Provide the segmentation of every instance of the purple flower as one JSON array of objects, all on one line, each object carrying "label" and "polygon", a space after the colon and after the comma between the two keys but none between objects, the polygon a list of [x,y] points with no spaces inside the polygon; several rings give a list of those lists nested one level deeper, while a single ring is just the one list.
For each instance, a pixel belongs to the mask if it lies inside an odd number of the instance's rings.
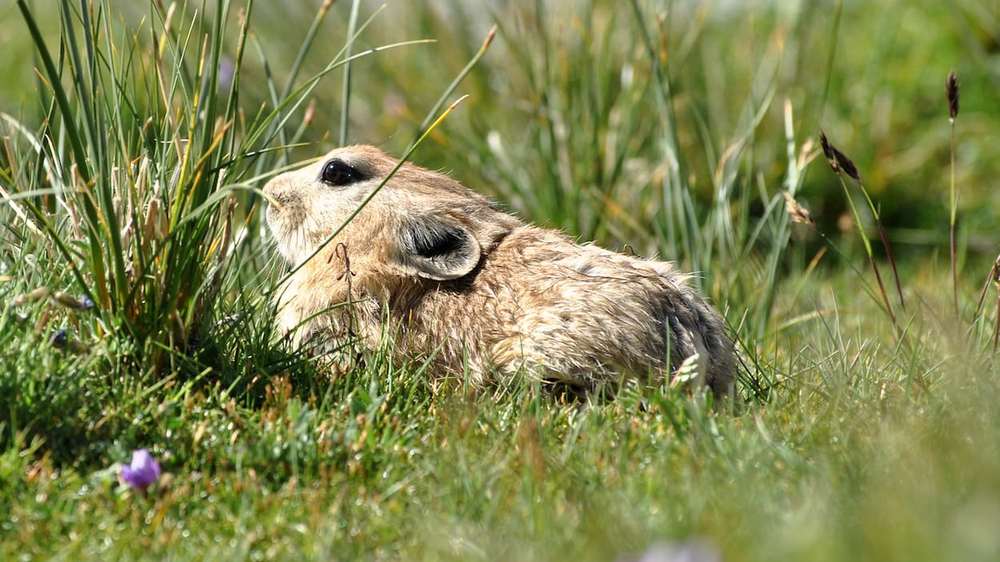
[{"label": "purple flower", "polygon": [[224,54],[220,57],[218,71],[218,87],[221,92],[227,91],[232,87],[235,76],[235,63],[231,58]]},{"label": "purple flower", "polygon": [[145,449],[141,449],[133,452],[131,464],[127,466],[123,464],[121,467],[121,481],[134,489],[143,490],[155,482],[159,477],[161,473],[160,466],[150,453]]}]

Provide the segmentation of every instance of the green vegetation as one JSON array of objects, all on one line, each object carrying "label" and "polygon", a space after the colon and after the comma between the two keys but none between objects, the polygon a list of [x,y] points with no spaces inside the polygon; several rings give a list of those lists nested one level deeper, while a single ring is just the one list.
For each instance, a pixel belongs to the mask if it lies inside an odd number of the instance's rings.
[{"label": "green vegetation", "polygon": [[[972,0],[862,3],[605,2],[371,3],[241,3],[120,5],[109,0],[61,2],[56,10],[19,0],[0,4],[0,138],[0,558],[364,559],[611,560],[660,544],[703,540],[727,560],[995,560],[1000,551],[1000,374],[994,364],[998,324],[994,177],[1000,172],[995,72],[999,12]],[[336,374],[274,335],[271,293],[285,268],[269,251],[259,188],[268,177],[343,141],[373,143],[432,168],[441,168],[526,218],[607,245],[678,260],[729,319],[745,365],[736,402],[717,409],[681,390],[624,387],[614,400],[566,404],[524,381],[474,394],[433,379],[417,365],[392,365],[378,349],[364,368]],[[158,459],[165,475],[145,492],[118,483],[118,466],[143,447]],[[955,70],[962,100],[952,136],[944,80]],[[820,148],[820,129],[837,149],[835,175]],[[953,294],[950,235],[954,227],[957,289]],[[434,126],[447,107],[466,93],[470,98]],[[495,23],[498,34],[479,61],[484,40]]]}]

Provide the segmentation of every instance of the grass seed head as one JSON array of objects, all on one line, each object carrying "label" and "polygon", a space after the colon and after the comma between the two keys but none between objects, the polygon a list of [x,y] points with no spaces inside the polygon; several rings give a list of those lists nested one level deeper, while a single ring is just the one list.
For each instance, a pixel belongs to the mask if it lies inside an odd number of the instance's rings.
[{"label": "grass seed head", "polygon": [[836,158],[835,158],[832,145],[829,142],[824,132],[821,129],[820,138],[821,146],[824,154],[828,161],[831,167],[835,172],[839,173],[840,169]]},{"label": "grass seed head", "polygon": [[857,168],[853,161],[843,153],[834,147],[832,147],[837,161],[841,169],[851,178],[860,183],[861,179]]},{"label": "grass seed head", "polygon": [[833,170],[838,173],[842,171],[848,176],[860,183],[861,179],[857,168],[853,161],[842,152],[829,142],[824,132],[821,131],[820,138],[822,149]]},{"label": "grass seed head", "polygon": [[957,116],[959,109],[959,84],[955,72],[951,71],[946,80],[946,92],[949,105],[950,118],[953,122]]},{"label": "grass seed head", "polygon": [[804,224],[814,227],[816,226],[815,222],[809,211],[795,200],[793,196],[786,190],[782,190],[782,192],[786,201],[786,210],[793,222]]}]

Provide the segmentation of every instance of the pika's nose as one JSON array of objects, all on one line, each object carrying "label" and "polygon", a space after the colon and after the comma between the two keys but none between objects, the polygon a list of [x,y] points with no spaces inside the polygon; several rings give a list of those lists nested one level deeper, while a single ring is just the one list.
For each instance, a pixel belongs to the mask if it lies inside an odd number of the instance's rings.
[{"label": "pika's nose", "polygon": [[274,206],[279,207],[288,201],[290,193],[290,181],[287,173],[276,176],[271,179],[263,188],[263,192],[270,206]]},{"label": "pika's nose", "polygon": [[262,191],[267,195],[271,197],[275,196],[279,192],[281,191],[281,187],[287,183],[286,174],[281,174],[276,176],[266,183]]}]

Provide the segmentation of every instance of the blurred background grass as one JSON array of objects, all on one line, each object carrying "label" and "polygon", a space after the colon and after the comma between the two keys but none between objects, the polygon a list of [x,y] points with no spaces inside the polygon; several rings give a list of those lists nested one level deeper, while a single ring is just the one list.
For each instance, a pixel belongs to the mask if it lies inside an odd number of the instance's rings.
[{"label": "blurred background grass", "polygon": [[[679,147],[688,163],[689,183],[710,199],[719,156],[747,132],[748,110],[759,107],[768,92],[774,96],[754,133],[753,154],[740,181],[744,189],[776,188],[785,172],[783,102],[792,102],[798,142],[817,135],[821,129],[856,162],[900,251],[915,260],[935,256],[947,243],[949,133],[943,80],[952,68],[961,79],[962,109],[958,123],[957,178],[962,189],[959,235],[972,251],[991,254],[997,246],[993,236],[1000,191],[991,187],[1000,170],[1000,145],[991,140],[999,120],[1000,9],[995,2],[961,0],[954,2],[883,0],[876,2],[738,2],[686,0],[651,4],[646,16],[664,18],[663,58],[672,85]],[[625,143],[633,163],[655,159],[655,99],[649,86],[649,58],[637,48],[635,19],[626,6],[608,2],[454,2],[389,3],[357,40],[357,50],[410,39],[429,38],[437,43],[407,47],[366,58],[355,64],[349,142],[372,143],[400,155],[440,92],[472,56],[495,21],[501,30],[488,55],[460,86],[472,99],[415,155],[418,162],[450,172],[470,186],[498,198],[524,217],[606,243],[643,245],[643,231],[620,215],[657,212],[628,197],[644,176],[612,177],[598,166],[612,142]],[[34,80],[32,48],[12,1],[0,8],[4,56],[0,63],[0,108],[13,114],[38,112],[37,101],[25,85]],[[304,33],[315,15],[317,2],[260,3],[254,7],[253,34],[272,61],[293,61],[299,44],[288,37]],[[610,180],[623,184],[614,193],[622,208],[601,227],[530,199],[532,192],[545,191],[547,182],[567,182],[585,193]],[[336,144],[342,91],[340,75],[329,75],[313,93],[315,117],[304,138],[319,145],[295,150],[293,159],[312,156]],[[846,206],[836,178],[815,168],[807,176],[799,197],[829,235],[844,230]],[[351,3],[336,1],[303,65],[305,77],[319,71],[345,42]],[[244,110],[254,110],[269,97],[260,61],[251,51],[241,77]],[[568,152],[573,162],[567,178],[544,148],[553,118],[573,126]],[[146,16],[141,5],[123,5],[121,19],[133,26]],[[625,106],[642,122],[626,130],[615,129]],[[362,21],[380,8],[379,2],[362,2]],[[272,62],[275,77],[287,75],[287,66]],[[236,36],[226,38],[233,55]]]},{"label": "blurred background grass", "polygon": [[[947,243],[949,141],[943,79],[954,68],[963,83],[956,176],[962,187],[962,234],[979,251],[992,252],[998,190],[990,188],[1000,165],[998,145],[990,139],[998,124],[998,14],[995,2],[862,2],[668,2],[648,9],[648,18],[665,17],[664,59],[673,89],[679,148],[689,162],[690,184],[710,198],[718,159],[747,129],[749,109],[759,106],[770,89],[775,97],[754,134],[752,167],[742,180],[751,190],[758,181],[773,189],[785,172],[782,101],[792,102],[799,143],[823,130],[856,162],[897,244],[914,243],[914,257],[926,257]],[[433,37],[439,43],[397,51],[365,61],[357,74],[357,98],[351,118],[352,141],[377,143],[399,153],[417,124],[443,84],[460,69],[478,47],[492,21],[501,27],[497,44],[461,88],[473,98],[419,158],[432,166],[454,171],[458,178],[513,205],[516,211],[538,222],[552,222],[552,209],[529,204],[527,194],[549,181],[567,181],[584,191],[607,179],[592,169],[614,129],[615,107],[633,104],[618,97],[637,96],[635,114],[654,120],[655,100],[648,83],[648,58],[636,49],[636,24],[625,5],[597,2],[543,3],[540,11],[527,2],[392,4],[361,39],[370,46],[404,38]],[[821,169],[809,173],[799,197],[830,234],[847,209],[834,177]],[[548,131],[545,121],[561,117],[573,126],[570,152],[575,164],[571,178],[555,178],[543,146]],[[650,158],[657,130],[647,122],[614,141],[628,144],[632,159]],[[317,139],[325,123],[336,123],[339,89],[331,86],[318,99]],[[324,34],[336,46],[343,41],[346,5],[325,23]],[[621,232],[617,243],[637,243],[623,217],[613,216],[607,229]],[[627,198],[637,178],[626,178],[617,194],[631,214],[638,203]],[[510,157],[505,163],[485,148],[491,132]],[[595,227],[555,222],[576,234],[593,237]],[[322,51],[314,51],[314,69],[322,65]]]}]

